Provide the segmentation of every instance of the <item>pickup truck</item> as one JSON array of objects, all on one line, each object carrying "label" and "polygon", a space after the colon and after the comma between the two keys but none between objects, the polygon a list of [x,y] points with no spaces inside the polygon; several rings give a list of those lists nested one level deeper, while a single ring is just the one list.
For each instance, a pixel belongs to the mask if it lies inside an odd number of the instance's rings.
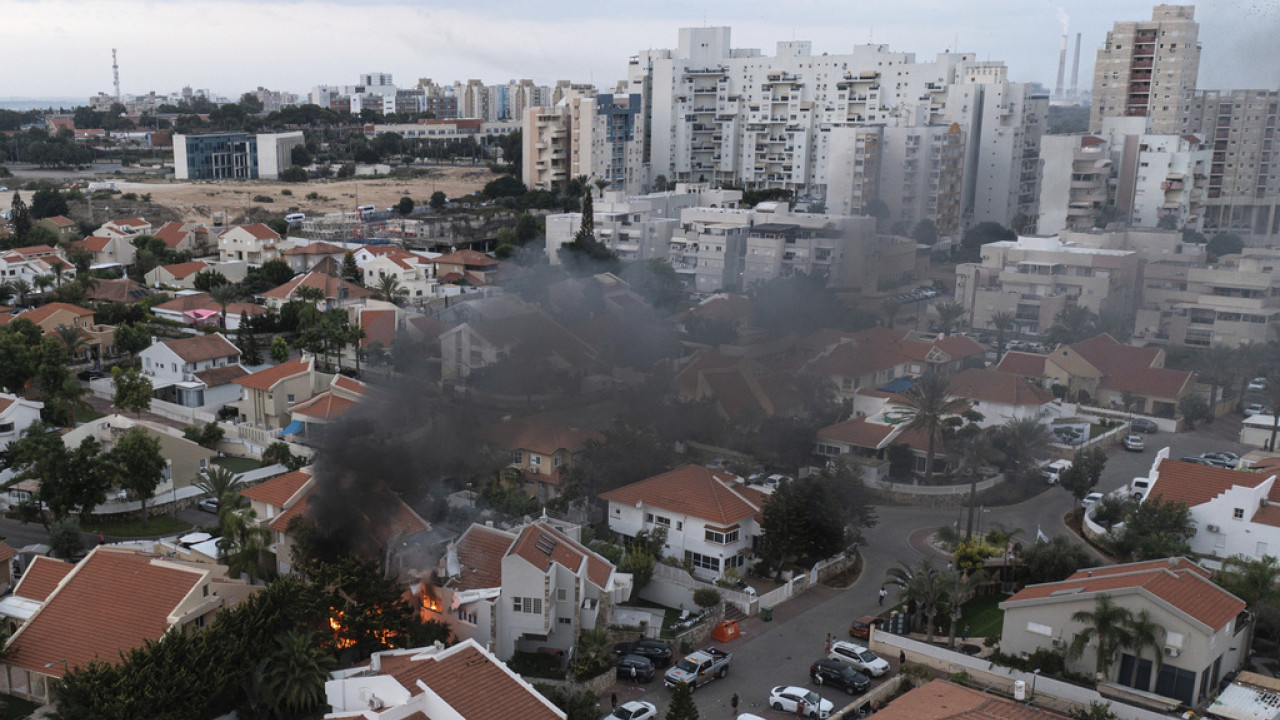
[{"label": "pickup truck", "polygon": [[714,679],[727,676],[733,653],[728,653],[715,648],[709,648],[694,652],[684,657],[664,674],[664,686],[671,687],[682,683],[688,685],[691,693],[701,686]]}]

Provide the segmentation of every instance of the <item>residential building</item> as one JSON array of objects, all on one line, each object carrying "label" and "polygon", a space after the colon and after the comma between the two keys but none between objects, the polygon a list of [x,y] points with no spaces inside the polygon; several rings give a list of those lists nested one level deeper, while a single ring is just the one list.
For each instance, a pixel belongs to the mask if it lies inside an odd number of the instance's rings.
[{"label": "residential building", "polygon": [[240,388],[233,381],[249,374],[239,363],[240,350],[219,332],[173,340],[157,341],[140,353],[143,374],[151,378],[155,398],[187,407],[200,407],[235,403],[241,396]]},{"label": "residential building", "polygon": [[1106,668],[1095,667],[1096,653],[1088,651],[1067,661],[1067,669],[1088,674],[1103,672],[1102,681],[1178,700],[1188,705],[1199,705],[1217,688],[1222,677],[1241,668],[1249,654],[1251,626],[1245,602],[1213,583],[1210,572],[1183,557],[1082,569],[1060,582],[1029,585],[1003,602],[1002,651],[1015,655],[1067,647],[1089,624],[1075,618],[1078,614],[1093,612],[1102,597],[1135,616],[1145,612],[1157,629],[1157,661],[1130,647],[1119,648],[1119,657]]},{"label": "residential building", "polygon": [[314,357],[306,356],[250,374],[232,381],[242,387],[242,396],[238,405],[240,421],[250,423],[257,427],[269,430],[284,428],[291,422],[291,406],[311,398],[329,387],[333,376],[315,371]]},{"label": "residential building", "polygon": [[1280,91],[1273,89],[1198,91],[1186,94],[1182,101],[1182,121],[1179,131],[1203,138],[1212,152],[1207,174],[1203,228],[1206,233],[1235,232],[1245,237],[1248,244],[1262,246],[1274,245],[1280,229],[1280,174],[1270,170],[1274,138],[1280,107]]},{"label": "residential building", "polygon": [[24,281],[30,286],[34,287],[36,277],[53,273],[55,266],[68,270],[73,266],[57,250],[48,246],[41,245],[14,249],[7,251],[0,251],[0,280],[8,282]]},{"label": "residential building", "polygon": [[1123,345],[1105,333],[1080,342],[1058,347],[1049,355],[1015,352],[1006,353],[997,369],[1018,374],[1026,378],[1037,378],[1044,387],[1063,386],[1067,400],[1105,408],[1119,408],[1135,413],[1167,418],[1175,418],[1179,401],[1194,390],[1192,372],[1164,368],[1165,352],[1162,348]]},{"label": "residential building", "polygon": [[487,285],[491,282],[490,278],[498,269],[501,263],[487,254],[468,249],[463,249],[433,258],[435,267],[433,275],[441,283],[463,280],[472,285],[479,286]]},{"label": "residential building", "polygon": [[306,145],[302,131],[291,131],[280,133],[259,133],[257,137],[258,177],[262,179],[276,180],[284,170],[293,165],[292,156],[293,148]]},{"label": "residential building", "polygon": [[[559,379],[561,388],[580,387],[597,362],[596,350],[539,309],[516,300],[499,297],[485,303],[473,302],[468,305],[469,318],[440,335],[442,357],[441,378],[444,382],[464,384],[474,370],[497,364],[501,358],[519,357],[526,371],[545,372]],[[547,387],[549,393],[556,387]]]},{"label": "residential building", "polygon": [[1148,131],[1157,134],[1178,133],[1182,98],[1197,85],[1201,47],[1198,40],[1198,24],[1194,19],[1194,5],[1158,5],[1153,9],[1151,21],[1116,22],[1098,51],[1095,63],[1089,128],[1091,132],[1101,131],[1104,117],[1143,117],[1148,119]]},{"label": "residential building", "polygon": [[[866,389],[858,391],[857,396],[879,399],[889,411],[853,418],[820,429],[816,434],[815,453],[830,458],[836,458],[844,455],[878,461],[887,460],[889,447],[896,445],[906,446],[912,454],[911,472],[924,473],[928,466],[929,437],[924,433],[907,430],[901,410],[902,400],[887,397],[888,393]],[[946,472],[954,468],[954,460],[944,452],[938,452],[938,444],[935,437],[934,472]]]},{"label": "residential building", "polygon": [[208,263],[201,261],[194,261],[181,263],[157,266],[146,274],[145,279],[150,286],[157,288],[181,289],[192,290],[196,289],[194,281],[197,274],[213,267]]},{"label": "residential building", "polygon": [[767,496],[758,490],[743,484],[741,478],[703,466],[687,465],[604,493],[599,497],[608,502],[608,520],[610,531],[624,543],[629,542],[642,530],[666,529],[668,533],[662,556],[673,555],[691,562],[695,576],[714,580],[730,568],[744,568],[753,555],[754,541],[761,534],[760,521]]},{"label": "residential building", "polygon": [[981,717],[987,720],[1064,720],[1064,714],[1036,706],[1040,703],[1029,703],[983,691],[941,679],[935,679],[922,686],[916,687],[893,699],[878,710],[879,720],[963,720],[974,717]]},{"label": "residential building", "polygon": [[167,249],[177,252],[190,252],[195,257],[202,257],[208,254],[210,250],[210,234],[208,229],[203,223],[190,223],[168,222],[150,234],[164,242]]},{"label": "residential building", "polygon": [[358,266],[362,272],[366,287],[378,288],[384,277],[393,277],[405,292],[404,300],[420,307],[434,296],[436,286],[435,275],[438,259],[444,255],[414,252],[389,246],[363,246],[354,255]]},{"label": "residential building", "polygon": [[166,462],[163,479],[156,487],[152,502],[156,505],[176,500],[176,492],[194,486],[202,479],[202,472],[208,468],[212,459],[218,457],[218,453],[185,438],[179,430],[165,426],[148,424],[116,413],[82,424],[61,437],[68,448],[75,448],[86,438],[95,438],[101,445],[103,452],[110,451],[122,435],[135,427],[140,428],[148,435],[159,440],[161,453]]},{"label": "residential building", "polygon": [[109,237],[128,240],[145,235],[150,235],[153,229],[152,224],[143,218],[137,217],[109,220],[95,230],[93,236]]},{"label": "residential building", "polygon": [[1051,326],[1057,314],[1070,303],[1085,307],[1098,314],[1132,318],[1137,306],[1141,260],[1136,252],[1079,246],[1056,237],[1020,237],[1015,241],[1001,241],[982,245],[980,263],[962,263],[956,267],[955,301],[966,307],[966,324],[974,328],[990,328],[993,314],[1001,312],[1014,314],[1018,333],[1042,334]]},{"label": "residential building", "polygon": [[[189,325],[220,325],[223,309],[206,291],[181,293],[174,299],[152,307],[152,311],[157,317]],[[236,331],[240,326],[241,315],[249,318],[266,313],[266,308],[251,302],[233,302],[226,305],[226,331]]]},{"label": "residential building", "polygon": [[509,458],[508,467],[520,472],[523,493],[544,502],[559,497],[563,489],[568,469],[575,457],[581,454],[590,441],[603,442],[603,435],[597,431],[569,427],[550,420],[536,417],[526,417],[502,422],[487,429],[486,438],[499,452],[506,453]]},{"label": "residential building", "polygon": [[281,254],[283,259],[295,273],[305,273],[313,270],[318,263],[326,259],[331,259],[338,264],[342,263],[348,250],[343,246],[325,242],[314,242],[306,244],[296,245],[284,250]]},{"label": "residential building", "polygon": [[828,173],[825,211],[836,215],[859,216],[870,213],[872,203],[881,197],[881,159],[884,140],[882,126],[849,126],[835,126],[829,130],[828,149],[830,164],[834,167],[852,168],[849,172]]},{"label": "residential building", "polygon": [[940,236],[957,236],[963,220],[964,207],[962,193],[964,187],[967,138],[960,124],[915,125],[903,122],[888,124],[881,129],[878,197],[887,204],[892,220],[901,222],[909,229],[924,219],[933,222]]},{"label": "residential building", "polygon": [[84,342],[84,346],[77,352],[72,354],[77,358],[84,357],[101,357],[114,354],[114,327],[96,323],[94,311],[66,303],[58,302],[51,302],[34,309],[23,312],[13,318],[24,318],[37,326],[47,335],[56,335],[58,328],[65,326],[75,328]]},{"label": "residential building", "polygon": [[1057,414],[1052,406],[1055,401],[1054,395],[1039,385],[1028,381],[1016,374],[1001,372],[993,368],[970,368],[950,376],[952,396],[969,400],[973,409],[985,417],[979,424],[987,428],[999,426],[1015,420],[1041,420],[1048,416]]},{"label": "residential building", "polygon": [[[307,505],[298,505],[307,495],[314,483],[312,468],[304,468],[280,475],[241,490],[241,496],[249,501],[249,506],[259,524],[266,524],[268,528],[285,515],[289,515],[289,520],[298,513],[290,513],[291,508],[298,507],[300,513]],[[278,530],[273,531],[269,550],[276,555],[277,572],[288,575],[292,570],[291,537],[287,534],[287,522]]]},{"label": "residential building", "polygon": [[1042,140],[1041,153],[1043,168],[1037,232],[1050,235],[1065,230],[1086,230],[1094,228],[1103,210],[1110,203],[1109,187],[1112,165],[1107,140],[1094,135],[1046,135]]},{"label": "residential building", "polygon": [[472,524],[444,560],[443,585],[439,588],[424,583],[422,590],[423,618],[446,621],[458,636],[490,645],[498,657],[509,658],[516,651],[569,653],[583,631],[608,627],[614,607],[628,599],[632,589],[631,575],[617,571],[614,565],[576,540],[577,529],[544,518],[508,531]]},{"label": "residential building", "polygon": [[1242,254],[1224,256],[1211,266],[1193,257],[1180,261],[1171,260],[1146,264],[1143,272],[1142,305],[1138,313],[1136,328],[1141,337],[1163,344],[1196,347],[1224,346],[1231,347],[1263,341],[1272,336],[1280,318],[1280,251],[1261,248],[1249,248]]},{"label": "residential building", "polygon": [[[72,563],[42,555],[35,555],[30,559],[30,564],[20,576],[12,594],[0,599],[0,614],[5,632],[11,636],[41,608],[59,584],[76,566]],[[18,562],[16,552],[5,561],[12,575],[15,562]],[[0,556],[7,555],[13,550],[5,544],[0,549]]]},{"label": "residential building", "polygon": [[32,617],[9,639],[1,667],[9,693],[44,705],[54,700],[52,684],[70,672],[96,662],[117,664],[133,649],[158,640],[170,631],[193,631],[214,622],[219,610],[236,606],[255,590],[241,581],[229,579],[221,566],[179,561],[120,547],[101,545],[95,548],[63,578]]},{"label": "residential building", "polygon": [[98,268],[120,267],[132,264],[136,255],[136,248],[127,237],[116,235],[91,235],[83,239],[71,241],[68,246],[82,248],[92,254],[91,267]]},{"label": "residential building", "polygon": [[1135,133],[1122,130],[1126,125],[1135,126],[1142,122],[1136,119],[1107,118],[1104,122],[1104,131],[1109,132],[1114,162],[1114,204],[1130,226],[1153,228],[1169,226],[1197,230],[1203,227],[1207,200],[1210,189],[1212,152],[1204,139],[1208,135]]},{"label": "residential building", "polygon": [[178,134],[173,135],[175,178],[179,180],[240,180],[255,179],[259,178],[257,136],[246,133],[211,133],[194,135]]},{"label": "residential building", "polygon": [[144,285],[127,278],[117,279],[98,279],[96,284],[86,290],[86,298],[90,303],[97,302],[110,302],[128,305],[135,304],[152,295],[152,291]]},{"label": "residential building", "polygon": [[974,340],[959,336],[936,336],[912,331],[883,328],[872,328],[854,333],[823,331],[801,339],[798,350],[804,370],[829,378],[841,400],[851,399],[859,388],[878,388],[897,378],[933,373],[956,373],[968,367],[979,367],[983,364],[986,350]]},{"label": "residential building", "polygon": [[318,307],[351,307],[363,305],[367,299],[372,297],[374,293],[368,289],[329,274],[312,271],[294,278],[285,284],[267,291],[261,295],[264,305],[277,311],[286,303],[297,298],[297,292],[300,287],[314,288],[320,292],[322,299],[316,302]]},{"label": "residential building", "polygon": [[309,398],[292,404],[289,408],[291,420],[281,433],[285,435],[296,435],[299,440],[307,440],[323,430],[325,426],[347,416],[355,406],[369,398],[370,390],[368,385],[352,378],[337,374],[332,377],[329,386]]},{"label": "residential building", "polygon": [[403,718],[466,718],[475,720],[503,717],[527,720],[565,720],[566,715],[519,675],[513,672],[481,643],[468,639],[451,646],[375,652],[367,665],[353,672],[344,672],[325,684],[326,699],[333,712],[325,717],[376,720],[399,720]]},{"label": "residential building", "polygon": [[24,431],[32,424],[40,420],[43,403],[27,400],[17,395],[0,392],[0,452],[5,451],[11,443],[19,439]]},{"label": "residential building", "polygon": [[563,105],[555,107],[534,107],[528,109],[522,125],[523,149],[522,180],[529,189],[548,191],[554,187],[562,187],[571,178],[569,146],[570,140],[569,106]]},{"label": "residential building", "polygon": [[37,220],[34,225],[46,228],[55,234],[60,242],[71,241],[78,239],[79,235],[78,225],[74,221],[60,215]]},{"label": "residential building", "polygon": [[270,260],[280,259],[280,236],[273,230],[264,224],[251,224],[231,228],[222,233],[218,240],[219,262],[224,263],[236,261],[245,261],[251,266],[259,266]]}]

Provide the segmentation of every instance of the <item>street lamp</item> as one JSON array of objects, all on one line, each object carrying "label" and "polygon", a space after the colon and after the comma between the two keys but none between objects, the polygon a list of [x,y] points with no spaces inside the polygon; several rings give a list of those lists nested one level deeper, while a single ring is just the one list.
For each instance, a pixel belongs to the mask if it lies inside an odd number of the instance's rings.
[{"label": "street lamp", "polygon": [[1035,696],[1036,681],[1038,677],[1041,672],[1041,668],[1035,668],[1033,672],[1033,681],[1031,691],[1031,700],[1034,700]]}]

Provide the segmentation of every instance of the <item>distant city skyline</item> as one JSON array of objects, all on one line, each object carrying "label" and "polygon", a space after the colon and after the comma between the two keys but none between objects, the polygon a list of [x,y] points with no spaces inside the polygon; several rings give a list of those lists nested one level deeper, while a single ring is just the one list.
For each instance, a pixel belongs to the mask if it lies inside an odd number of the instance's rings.
[{"label": "distant city skyline", "polygon": [[[171,93],[188,86],[234,99],[258,86],[305,95],[316,84],[354,84],[361,72],[386,72],[405,88],[428,76],[441,85],[477,77],[489,85],[527,77],[544,86],[565,79],[609,89],[625,76],[628,57],[647,48],[674,48],[681,26],[731,26],[733,47],[754,48],[773,56],[778,40],[810,40],[815,54],[846,54],[854,45],[875,42],[926,60],[945,50],[972,52],[981,60],[1005,61],[1014,81],[1038,82],[1053,89],[1064,24],[1073,50],[1076,32],[1083,33],[1079,90],[1089,90],[1095,53],[1114,22],[1149,19],[1154,2],[1088,0],[1061,4],[1020,0],[924,0],[870,9],[835,0],[794,0],[788,3],[742,0],[727,7],[654,0],[614,14],[615,7],[570,0],[548,5],[501,0],[483,5],[442,2],[425,9],[405,0],[317,0],[246,2],[239,0],[118,0],[108,4],[76,0],[4,0],[0,40],[7,57],[32,59],[0,80],[0,99],[89,97],[99,92],[112,93],[111,48],[118,48],[122,94]],[[1206,88],[1280,88],[1280,56],[1269,42],[1280,28],[1278,4],[1243,0],[1215,0],[1195,4],[1202,45],[1199,86]]]}]

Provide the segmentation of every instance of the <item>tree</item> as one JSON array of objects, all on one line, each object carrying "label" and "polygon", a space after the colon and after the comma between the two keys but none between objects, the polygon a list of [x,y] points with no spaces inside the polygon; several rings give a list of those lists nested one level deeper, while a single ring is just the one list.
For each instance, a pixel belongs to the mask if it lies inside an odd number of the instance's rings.
[{"label": "tree", "polygon": [[1211,260],[1215,260],[1225,255],[1241,253],[1244,247],[1243,239],[1236,233],[1227,232],[1216,235],[1207,242],[1205,249],[1207,254]]},{"label": "tree", "polygon": [[1280,580],[1280,561],[1268,554],[1256,560],[1239,554],[1224,561],[1222,569],[1215,575],[1214,581],[1226,590],[1246,602],[1255,619],[1258,634],[1275,640],[1280,629],[1280,595],[1277,591],[1277,584]]},{"label": "tree", "polygon": [[227,565],[229,573],[233,576],[245,575],[250,582],[275,575],[275,566],[269,555],[269,547],[271,540],[271,529],[257,523],[257,514],[253,509],[239,507],[238,494],[221,497],[219,507],[219,518],[222,534],[217,544],[220,561]]},{"label": "tree", "polygon": [[920,377],[915,385],[903,393],[906,406],[907,423],[905,429],[910,432],[918,432],[925,435],[928,439],[925,474],[926,483],[932,480],[937,440],[947,418],[961,412],[968,403],[962,399],[952,397],[950,383],[945,376],[930,372]]},{"label": "tree", "polygon": [[1097,334],[1097,315],[1087,307],[1075,304],[1066,305],[1055,316],[1054,321],[1046,333],[1046,338],[1051,345],[1068,345],[1092,337]]},{"label": "tree", "polygon": [[962,262],[973,262],[979,260],[980,246],[994,242],[1007,241],[1011,242],[1017,240],[1017,234],[1011,230],[997,223],[988,221],[978,223],[967,230],[961,238],[961,250],[958,254]]},{"label": "tree", "polygon": [[1146,498],[1135,506],[1125,521],[1123,533],[1113,543],[1112,552],[1124,561],[1140,561],[1188,555],[1192,552],[1188,541],[1195,533],[1188,507],[1182,503],[1166,501],[1160,496]]},{"label": "tree", "polygon": [[505,197],[518,197],[525,194],[528,191],[526,186],[516,178],[508,175],[496,179],[486,184],[482,192],[487,198],[494,199]]},{"label": "tree", "polygon": [[974,595],[977,589],[985,579],[985,574],[980,570],[963,573],[957,570],[939,573],[940,589],[940,595],[949,612],[950,624],[948,642],[948,647],[954,649],[957,630],[963,614],[963,607]]},{"label": "tree", "polygon": [[1179,401],[1177,407],[1178,412],[1188,424],[1188,430],[1194,430],[1196,422],[1209,420],[1212,416],[1210,406],[1203,396],[1198,394],[1190,394],[1182,397]]},{"label": "tree", "polygon": [[212,287],[209,292],[210,297],[215,303],[219,305],[221,310],[220,317],[220,326],[224,331],[227,327],[226,320],[227,306],[238,300],[241,294],[240,288],[233,284],[226,284]]},{"label": "tree", "polygon": [[886,572],[885,585],[897,585],[901,597],[911,603],[924,615],[926,622],[927,643],[933,644],[935,625],[938,608],[944,597],[942,574],[926,557],[913,567],[900,559],[897,567],[891,567]]},{"label": "tree", "polygon": [[33,220],[67,215],[69,211],[65,196],[55,188],[45,187],[36,191],[33,195],[30,210],[30,215]]},{"label": "tree", "polygon": [[156,488],[164,478],[167,463],[161,452],[160,439],[148,433],[142,426],[134,426],[123,434],[110,454],[112,462],[118,473],[117,482],[128,491],[132,496],[140,501],[144,528],[148,527],[147,501],[153,497]]},{"label": "tree", "polygon": [[698,709],[692,698],[692,691],[688,683],[681,683],[674,686],[669,707],[663,719],[668,720],[698,720],[700,716]]},{"label": "tree", "polygon": [[956,328],[964,316],[966,311],[963,305],[953,302],[942,302],[934,305],[934,309],[938,316],[938,321],[939,331],[944,334],[950,334],[954,328]]},{"label": "tree", "polygon": [[19,241],[23,241],[32,228],[32,219],[29,211],[19,192],[15,189],[11,205],[11,214],[9,219],[9,223],[14,235]]},{"label": "tree", "polygon": [[35,422],[25,430],[20,438],[8,445],[9,467],[14,473],[12,483],[28,480],[38,481],[39,485],[32,509],[36,511],[33,520],[58,522],[76,513],[88,520],[95,507],[105,502],[107,490],[112,480],[111,470],[96,438],[88,437],[74,448],[68,448],[54,428],[43,422]]},{"label": "tree", "polygon": [[1069,717],[1073,720],[1116,720],[1117,716],[1110,708],[1110,704],[1105,702],[1091,701],[1088,707],[1078,705],[1071,708],[1068,712]]},{"label": "tree", "polygon": [[430,207],[437,212],[445,208],[448,203],[447,195],[442,191],[434,191],[431,196],[429,202]]},{"label": "tree", "polygon": [[54,334],[64,345],[73,361],[80,359],[88,347],[88,342],[79,329],[71,325],[62,324],[54,328]]},{"label": "tree", "polygon": [[246,312],[242,310],[235,338],[235,343],[241,354],[241,362],[247,365],[258,365],[262,363],[261,344],[256,334],[252,331]]},{"label": "tree", "polygon": [[346,280],[353,283],[360,284],[364,281],[361,269],[359,268],[352,251],[349,250],[344,254],[342,266],[341,277]]},{"label": "tree", "polygon": [[[1132,616],[1127,626],[1129,637],[1128,648],[1132,650],[1136,659],[1141,660],[1145,651],[1149,649],[1153,651],[1154,663],[1158,674],[1162,661],[1162,654],[1161,650],[1164,644],[1165,629],[1151,618],[1150,612],[1144,608]],[[1138,688],[1144,690],[1147,688]]]},{"label": "tree", "polygon": [[992,436],[982,430],[963,439],[961,465],[962,474],[969,478],[970,486],[968,497],[968,514],[965,541],[971,540],[973,535],[977,491],[976,486],[982,468],[1001,457],[1001,453],[995,447],[992,442]]},{"label": "tree", "polygon": [[894,328],[896,317],[902,308],[902,303],[892,297],[882,299],[881,306],[881,310],[884,316],[885,322],[885,327]]},{"label": "tree", "polygon": [[118,349],[127,353],[132,356],[144,350],[151,345],[152,338],[147,328],[140,324],[129,322],[122,322],[116,326],[113,338],[113,343]]},{"label": "tree", "polygon": [[1095,598],[1094,610],[1080,610],[1072,615],[1072,621],[1086,625],[1082,630],[1074,635],[1067,649],[1067,658],[1080,658],[1086,648],[1092,644],[1095,648],[1095,669],[1104,679],[1109,677],[1109,670],[1115,656],[1120,649],[1132,645],[1132,635],[1129,627],[1133,619],[1129,610],[1114,603],[1109,594],[1103,594]]},{"label": "tree", "polygon": [[301,144],[293,147],[291,151],[291,163],[295,166],[308,166],[312,164],[314,159],[311,153],[305,144]]},{"label": "tree", "polygon": [[132,411],[139,417],[143,410],[149,410],[152,398],[153,386],[149,378],[143,375],[135,368],[125,369],[116,365],[112,370],[112,377],[115,390],[113,398],[113,405],[123,410]]},{"label": "tree", "polygon": [[235,506],[239,503],[234,501],[238,479],[238,475],[226,467],[220,466],[213,466],[202,471],[201,478],[196,484],[198,488],[223,505]]},{"label": "tree", "polygon": [[275,362],[280,364],[288,361],[290,353],[289,345],[282,336],[277,336],[272,339],[269,351],[270,358]]},{"label": "tree", "polygon": [[407,298],[409,294],[408,288],[403,287],[398,277],[391,275],[384,275],[379,278],[377,283],[374,287],[374,295],[377,299],[392,303],[398,306],[403,304]]},{"label": "tree", "polygon": [[266,701],[280,717],[297,717],[310,716],[325,708],[325,683],[329,678],[329,673],[338,666],[333,657],[320,651],[319,636],[293,629],[276,637],[276,646],[271,654],[261,660],[256,669]]},{"label": "tree", "polygon": [[397,204],[396,209],[399,214],[406,217],[412,214],[415,207],[415,202],[410,196],[403,196]]},{"label": "tree", "polygon": [[285,466],[291,470],[295,470],[305,464],[304,459],[298,457],[293,455],[290,450],[287,443],[280,441],[274,441],[263,451],[262,460],[266,465],[280,464]]},{"label": "tree", "polygon": [[79,520],[74,517],[68,517],[49,524],[49,538],[50,550],[53,555],[64,560],[75,563],[84,552],[84,545],[82,531]]},{"label": "tree", "polygon": [[917,222],[913,227],[911,231],[911,236],[917,243],[925,245],[932,246],[936,244],[938,239],[938,233],[937,228],[933,221],[928,219],[924,219]]},{"label": "tree", "polygon": [[183,429],[184,438],[211,450],[216,450],[218,443],[222,441],[225,434],[222,428],[215,422],[211,421],[202,426],[189,426]]},{"label": "tree", "polygon": [[1079,570],[1090,566],[1095,561],[1086,549],[1066,535],[1056,535],[1047,542],[1036,542],[1023,549],[1021,556],[1022,563],[1027,570],[1029,583],[1040,583],[1057,582],[1065,579]]},{"label": "tree", "polygon": [[997,355],[996,364],[999,364],[1005,351],[1005,342],[1008,331],[1013,329],[1015,325],[1016,317],[1014,313],[1007,311],[997,311],[991,315],[990,322],[997,332]]},{"label": "tree", "polygon": [[193,279],[193,285],[195,289],[204,292],[210,292],[214,288],[226,285],[230,282],[222,273],[217,270],[212,268],[208,268],[197,273]]},{"label": "tree", "polygon": [[1070,492],[1078,504],[1097,486],[1107,461],[1107,454],[1100,446],[1096,446],[1076,451],[1073,458],[1071,466],[1061,473],[1060,482],[1063,488]]},{"label": "tree", "polygon": [[259,271],[260,275],[269,288],[277,287],[286,283],[293,278],[295,274],[285,261],[278,259],[273,259],[263,263]]}]

